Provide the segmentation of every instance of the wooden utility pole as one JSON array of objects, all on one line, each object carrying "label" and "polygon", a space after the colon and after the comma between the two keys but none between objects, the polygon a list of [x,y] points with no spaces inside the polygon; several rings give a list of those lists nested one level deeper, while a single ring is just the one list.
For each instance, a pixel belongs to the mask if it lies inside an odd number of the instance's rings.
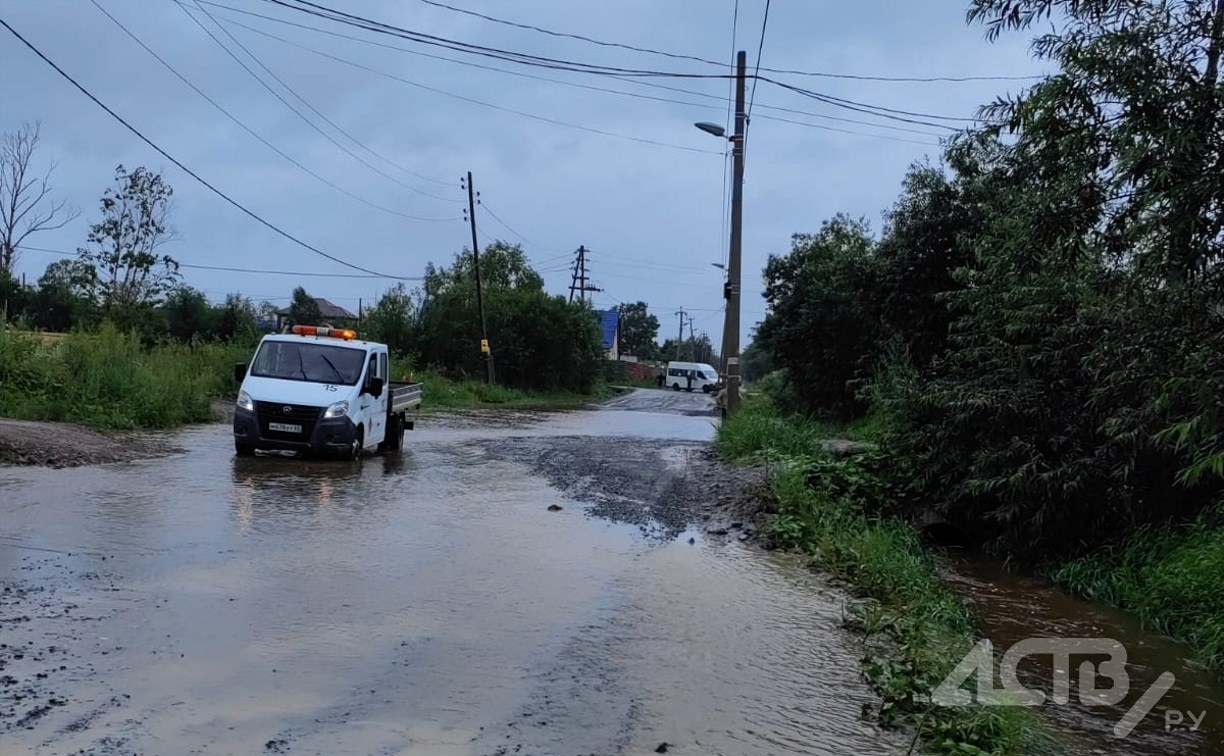
[{"label": "wooden utility pole", "polygon": [[488,338],[483,302],[479,252],[475,213],[476,198],[479,194],[474,191],[472,174],[469,170],[466,177],[466,184],[469,200],[469,218],[471,230],[476,292],[481,334],[480,348],[485,365],[485,382],[491,385],[494,381],[494,365]]},{"label": "wooden utility pole", "polygon": [[681,348],[683,341],[683,337],[685,318],[686,314],[682,307],[676,314],[679,316],[679,323],[678,338],[676,344],[676,355],[675,359],[679,362],[681,355]]},{"label": "wooden utility pole", "polygon": [[736,65],[736,100],[735,131],[732,140],[733,180],[730,244],[727,275],[728,279],[727,304],[724,328],[724,346],[727,384],[726,409],[728,417],[740,408],[740,374],[739,355],[741,287],[742,215],[742,199],[746,118],[745,105],[746,51],[738,51]]}]

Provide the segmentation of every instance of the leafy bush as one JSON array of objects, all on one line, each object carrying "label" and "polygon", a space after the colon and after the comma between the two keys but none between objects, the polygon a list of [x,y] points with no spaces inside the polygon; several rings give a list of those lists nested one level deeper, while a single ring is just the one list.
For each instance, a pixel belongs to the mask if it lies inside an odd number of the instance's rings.
[{"label": "leafy bush", "polygon": [[123,430],[168,428],[211,418],[211,399],[236,392],[231,366],[249,357],[246,347],[215,345],[168,345],[146,350],[136,336],[123,334],[106,324],[96,333],[71,333],[57,342],[43,341],[34,335],[11,331],[0,331],[0,403],[8,416],[24,419],[76,422],[97,428]]}]

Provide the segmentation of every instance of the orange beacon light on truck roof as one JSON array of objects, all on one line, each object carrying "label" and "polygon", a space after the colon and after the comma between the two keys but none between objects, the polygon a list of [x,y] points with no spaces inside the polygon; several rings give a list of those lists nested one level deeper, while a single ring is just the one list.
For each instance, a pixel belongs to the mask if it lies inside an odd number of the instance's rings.
[{"label": "orange beacon light on truck roof", "polygon": [[351,340],[356,338],[357,334],[354,330],[348,329],[343,329],[315,326],[306,326],[298,325],[292,327],[292,332],[298,335],[306,336],[327,337],[341,338],[347,340]]}]

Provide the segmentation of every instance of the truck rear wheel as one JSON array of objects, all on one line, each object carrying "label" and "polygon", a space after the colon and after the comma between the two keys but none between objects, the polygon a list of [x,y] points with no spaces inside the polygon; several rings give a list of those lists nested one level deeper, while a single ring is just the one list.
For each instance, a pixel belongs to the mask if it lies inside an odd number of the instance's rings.
[{"label": "truck rear wheel", "polygon": [[402,416],[396,415],[389,420],[387,426],[387,431],[385,440],[379,445],[380,451],[397,451],[402,448],[405,429]]}]

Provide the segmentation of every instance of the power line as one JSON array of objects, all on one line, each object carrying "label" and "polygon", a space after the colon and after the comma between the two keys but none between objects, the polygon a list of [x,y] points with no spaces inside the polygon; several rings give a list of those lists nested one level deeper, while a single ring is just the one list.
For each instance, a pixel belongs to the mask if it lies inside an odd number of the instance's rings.
[{"label": "power line", "polygon": [[525,65],[597,75],[617,74],[623,76],[702,79],[723,79],[727,75],[701,74],[605,66],[551,58],[467,43],[411,30],[340,11],[305,0],[297,0],[297,5],[281,0],[264,0],[272,4],[335,22],[377,33],[398,37],[419,43]]},{"label": "power line", "polygon": [[948,121],[975,122],[976,119],[970,118],[929,114],[888,108],[836,97],[781,82],[762,76],[761,80],[824,103],[892,120],[953,130],[956,128],[947,125],[901,117],[893,114]]},{"label": "power line", "polygon": [[766,0],[765,5],[758,49],[758,55],[754,73],[751,94],[746,114],[746,118],[750,120],[759,76],[763,50],[771,1]]},{"label": "power line", "polygon": [[[301,277],[312,277],[346,279],[387,279],[403,281],[422,281],[424,277],[416,277],[388,276],[368,274],[355,274],[312,272],[220,266],[184,263],[175,261],[180,268],[253,274],[278,275]],[[80,253],[71,251],[29,246],[22,246],[21,251],[30,251],[72,257]]]},{"label": "power line", "polygon": [[[538,81],[652,101],[695,107],[706,107],[700,103],[684,101],[551,78],[423,52],[286,20],[206,0],[194,0],[199,3],[272,22],[329,36],[411,55]],[[862,125],[888,130],[934,136],[931,132],[901,126],[836,116],[791,108],[763,104],[762,109],[801,115],[828,120]],[[727,111],[727,130],[729,131],[733,99],[698,91],[664,85],[646,80],[610,76],[628,84],[666,90],[726,103]],[[228,23],[285,44],[321,54],[303,45],[231,19],[224,19]],[[788,119],[765,115],[758,118],[816,128],[820,126]],[[849,132],[868,137],[889,140],[887,136],[862,132]],[[734,57],[734,34],[731,53]],[[734,87],[733,80],[728,87]]]},{"label": "power line", "polygon": [[[556,31],[533,25],[515,22],[445,4],[436,0],[419,0],[429,5],[480,18],[495,23],[536,32],[556,37],[575,39],[597,45],[622,49],[722,67],[724,63],[688,54],[664,51],[621,43],[604,41],[582,35]],[[895,77],[833,73],[827,72],[763,68],[757,67],[757,72],[764,71],[768,73],[783,74],[811,77],[890,82],[924,83],[941,82],[1002,81],[1036,80],[1043,77],[1032,76]],[[738,14],[738,0],[736,1],[736,17]]]},{"label": "power line", "polygon": [[[445,201],[452,200],[431,195],[407,184],[367,161],[342,144],[307,117],[297,108],[286,99],[245,63],[240,57],[231,50],[181,2],[176,2],[179,8],[198,26],[205,32],[207,36],[264,88],[309,126],[336,147],[355,160],[371,170],[398,185],[411,191]],[[219,28],[228,36],[233,38],[226,29],[218,24]],[[272,73],[273,78],[280,82],[279,77]],[[201,12],[208,16],[207,12],[200,8]],[[262,65],[257,59],[256,64]],[[208,17],[216,23],[215,19]]]},{"label": "power line", "polygon": [[[201,4],[199,0],[195,0],[196,7],[206,16],[258,65],[294,97],[338,132],[377,158],[394,167],[417,178],[445,186],[451,186],[450,182],[430,177],[407,168],[371,149],[316,108],[266,65],[261,60],[219,23]],[[383,176],[416,193],[445,202],[463,203],[461,199],[444,197],[429,193],[398,181],[380,172]],[[179,0],[174,0],[186,11],[186,6]]]},{"label": "power line", "polygon": [[305,50],[322,57],[420,89],[451,98],[543,122],[596,134],[650,145],[706,154],[723,154],[715,151],[663,142],[617,133],[560,120],[483,101],[430,86],[393,74],[297,43],[264,31],[252,30],[290,46]]},{"label": "power line", "polygon": [[183,75],[161,56],[147,45],[128,28],[95,0],[90,0],[93,5],[142,48],[185,84],[233,122],[264,145],[301,170],[332,189],[372,208],[407,219],[427,222],[445,220],[412,216],[378,204],[345,189],[317,173],[277,147],[243,122]]},{"label": "power line", "polygon": [[396,278],[352,263],[325,252],[299,239],[263,218],[218,189],[153,142],[86,89],[19,33],[4,20],[0,18],[0,24],[66,80],[126,128],[164,157],[215,194],[245,214],[286,239],[316,254],[350,268],[381,277]]}]

